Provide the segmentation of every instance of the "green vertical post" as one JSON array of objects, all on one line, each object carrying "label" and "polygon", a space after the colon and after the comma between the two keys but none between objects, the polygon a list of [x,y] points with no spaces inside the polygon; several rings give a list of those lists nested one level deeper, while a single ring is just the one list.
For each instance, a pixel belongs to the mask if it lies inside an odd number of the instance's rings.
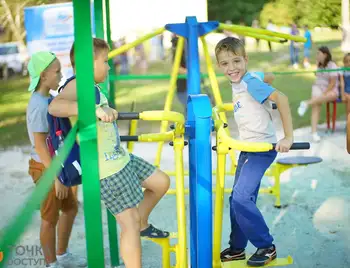
[{"label": "green vertical post", "polygon": [[98,165],[97,131],[96,126],[95,103],[96,99],[95,97],[93,65],[93,50],[91,20],[91,6],[89,0],[73,0],[75,33],[75,52],[76,72],[78,105],[78,121],[80,145],[81,163],[83,172],[82,176],[83,182],[84,212],[85,220],[86,242],[88,266],[95,268],[104,268],[104,254],[101,207],[100,200],[100,185]]},{"label": "green vertical post", "polygon": [[[103,0],[94,0],[94,13],[95,27],[95,31],[96,37],[101,39],[105,39],[104,30],[104,25],[103,6]],[[109,98],[109,94],[108,83],[109,78],[107,76],[107,80],[100,84],[101,88],[101,90],[106,97]]]},{"label": "green vertical post", "polygon": [[[109,243],[111,266],[115,267],[120,265],[119,260],[119,251],[118,244],[117,227],[115,218],[107,208],[108,231],[109,237]],[[105,39],[104,28],[103,4],[103,0],[94,0],[94,9],[95,23],[96,37],[98,38]],[[102,90],[105,95],[110,99],[111,97],[109,89],[108,91],[108,86],[109,76],[106,80],[101,86]],[[109,2],[105,1],[106,12],[107,30],[109,26],[109,36],[110,36],[109,13]],[[108,32],[107,34],[107,41],[108,39]],[[111,64],[110,60],[108,64]],[[109,66],[113,67],[113,64]],[[106,8],[108,4],[108,9]]]},{"label": "green vertical post", "polygon": [[[109,210],[107,210],[108,228],[109,237],[110,255],[110,261],[112,267],[116,267],[120,265],[119,255],[118,240],[117,226],[115,217],[111,214]],[[105,0],[105,10],[106,32],[107,42],[112,49],[113,43],[111,36],[110,17],[110,5],[109,0]],[[115,108],[115,102],[114,81],[110,81],[108,76],[109,86],[109,103],[111,107]],[[115,75],[115,71],[113,61],[111,58],[109,61],[110,70],[109,73],[111,75]]]},{"label": "green vertical post", "polygon": [[[107,40],[111,49],[113,46],[113,41],[111,37],[110,15],[110,2],[109,0],[105,0],[106,21],[106,30]],[[115,108],[116,107],[115,102],[115,81],[110,81],[109,84],[109,100],[111,107]],[[111,76],[115,76],[116,74],[114,66],[113,59],[110,59],[109,61],[109,65],[111,68],[109,72],[109,73]]]}]

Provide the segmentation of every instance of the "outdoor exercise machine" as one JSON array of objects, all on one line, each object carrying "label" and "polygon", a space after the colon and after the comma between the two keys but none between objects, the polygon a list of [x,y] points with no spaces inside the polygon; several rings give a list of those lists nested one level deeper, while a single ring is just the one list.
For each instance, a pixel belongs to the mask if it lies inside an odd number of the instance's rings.
[{"label": "outdoor exercise machine", "polygon": [[[172,133],[165,131],[161,131],[164,135],[139,136],[137,141],[152,140],[163,142],[173,139],[177,162],[177,177],[180,188],[183,174],[181,167],[180,151],[184,143],[183,135],[187,136],[189,153],[190,209],[190,262],[192,268],[203,268],[212,267],[213,263],[212,186],[211,135],[213,129],[212,110],[208,96],[200,94],[200,81],[198,43],[199,36],[203,41],[206,34],[219,28],[224,29],[228,27],[216,22],[198,23],[195,17],[187,17],[185,23],[166,25],[166,29],[187,39],[188,89],[189,89],[187,122],[177,113],[171,112],[169,108],[164,111],[153,111],[139,113],[138,118],[146,120],[174,121],[176,126]],[[100,186],[98,166],[94,84],[93,77],[93,55],[91,29],[91,10],[90,1],[73,0],[75,33],[75,43],[78,48],[75,55],[78,101],[78,121],[65,140],[65,144],[53,160],[51,166],[47,169],[25,204],[3,230],[0,239],[0,248],[4,253],[4,260],[0,264],[2,268],[11,254],[8,245],[14,245],[29,224],[35,211],[45,198],[53,183],[55,176],[59,173],[61,165],[67,157],[78,134],[80,142],[81,162],[83,173],[83,188],[87,257],[89,267],[100,268],[105,267],[102,225],[102,216],[100,200]],[[186,239],[186,232],[185,225],[180,225],[178,237],[179,241],[174,250],[177,255],[176,267],[187,267]],[[302,38],[267,31],[252,33],[250,27],[240,27],[246,35],[272,41],[289,39],[303,42]],[[115,218],[108,213],[111,265],[116,267],[118,256]],[[96,20],[96,37],[103,37],[103,0],[94,0]],[[245,143],[235,142],[232,150],[243,148],[247,151],[264,151],[273,149],[272,144],[258,143]],[[182,202],[184,189],[179,189],[177,204]],[[172,85],[176,80],[176,70],[174,66],[172,77]],[[185,217],[182,211],[178,216],[178,221],[184,221]],[[136,119],[136,114],[132,116],[125,115],[124,119]],[[106,10],[109,11],[109,1],[105,0]],[[210,80],[216,79],[213,71]],[[234,25],[229,27],[239,32]],[[275,40],[272,35],[279,36]],[[162,32],[158,31],[153,36]],[[112,51],[109,57],[113,57]],[[119,53],[114,52],[114,56]]]}]

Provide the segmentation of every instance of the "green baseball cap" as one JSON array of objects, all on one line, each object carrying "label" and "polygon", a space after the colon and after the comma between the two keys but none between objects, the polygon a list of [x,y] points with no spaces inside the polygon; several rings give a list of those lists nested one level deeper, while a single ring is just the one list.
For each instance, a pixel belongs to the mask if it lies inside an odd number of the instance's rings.
[{"label": "green baseball cap", "polygon": [[32,55],[30,60],[28,64],[28,70],[30,78],[30,84],[28,90],[28,91],[33,92],[36,88],[39,82],[40,78],[40,74],[56,59],[56,55],[53,53],[45,51],[41,51],[36,53]]}]

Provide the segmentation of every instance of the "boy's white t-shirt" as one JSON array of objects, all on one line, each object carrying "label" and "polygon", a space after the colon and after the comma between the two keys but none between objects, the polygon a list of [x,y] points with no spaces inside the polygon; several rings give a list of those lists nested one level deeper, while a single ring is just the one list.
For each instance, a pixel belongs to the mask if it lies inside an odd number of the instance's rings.
[{"label": "boy's white t-shirt", "polygon": [[238,127],[240,139],[245,141],[258,142],[265,142],[276,143],[276,134],[272,118],[272,103],[267,99],[275,89],[266,83],[263,82],[263,74],[259,73],[247,72],[243,77],[240,83],[232,83],[232,87],[234,111],[234,116]]}]

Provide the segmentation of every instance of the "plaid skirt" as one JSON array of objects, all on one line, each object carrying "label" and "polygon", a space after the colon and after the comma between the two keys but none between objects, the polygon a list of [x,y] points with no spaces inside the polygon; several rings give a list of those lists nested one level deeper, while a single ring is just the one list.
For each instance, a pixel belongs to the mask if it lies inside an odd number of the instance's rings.
[{"label": "plaid skirt", "polygon": [[100,181],[100,186],[101,200],[103,200],[108,210],[114,215],[118,214],[129,208],[132,208],[137,206],[143,198],[142,182],[152,175],[157,168],[140,157],[130,154],[130,162],[121,170],[117,173],[105,178]]}]

